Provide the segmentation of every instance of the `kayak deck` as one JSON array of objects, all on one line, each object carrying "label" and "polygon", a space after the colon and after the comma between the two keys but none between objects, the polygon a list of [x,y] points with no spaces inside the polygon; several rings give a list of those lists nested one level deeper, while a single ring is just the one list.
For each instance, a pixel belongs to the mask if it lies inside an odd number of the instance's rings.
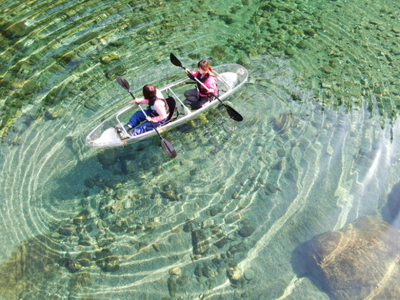
[{"label": "kayak deck", "polygon": [[[137,136],[121,139],[119,135],[114,128],[116,125],[121,127],[128,122],[130,118],[139,108],[129,104],[112,115],[92,130],[86,137],[86,143],[89,147],[104,148],[116,147],[126,145],[146,139],[157,134],[155,130],[149,131]],[[166,131],[184,123],[214,106],[220,102],[216,99],[203,105],[200,109],[191,111],[188,115],[184,115],[184,108],[181,103],[186,99],[183,95],[184,91],[197,87],[194,85],[187,85],[186,82],[190,80],[186,75],[186,77],[171,83],[161,88],[157,89],[157,97],[165,99],[171,95],[176,101],[178,112],[167,124],[157,127],[158,131]],[[222,100],[230,95],[240,88],[248,80],[248,72],[243,66],[236,64],[224,64],[212,68],[218,80],[219,98]]]}]

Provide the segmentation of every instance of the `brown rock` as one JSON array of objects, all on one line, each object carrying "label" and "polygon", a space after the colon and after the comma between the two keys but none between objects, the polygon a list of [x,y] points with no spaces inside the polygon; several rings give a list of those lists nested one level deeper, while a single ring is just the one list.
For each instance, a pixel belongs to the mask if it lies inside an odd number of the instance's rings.
[{"label": "brown rock", "polygon": [[400,256],[400,231],[389,224],[372,216],[360,218],[336,232],[328,232],[317,236],[299,247],[295,254],[300,256],[294,259],[300,272],[300,276],[309,275],[313,279],[314,283],[324,290],[334,299],[363,299],[367,298],[384,299],[400,299],[400,289],[398,283],[400,279],[400,270],[399,266]]}]

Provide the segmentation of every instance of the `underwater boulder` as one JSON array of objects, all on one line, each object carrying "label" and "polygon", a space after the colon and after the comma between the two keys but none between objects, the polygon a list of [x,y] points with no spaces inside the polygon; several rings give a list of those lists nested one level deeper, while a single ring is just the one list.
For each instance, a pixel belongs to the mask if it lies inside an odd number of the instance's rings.
[{"label": "underwater boulder", "polygon": [[315,30],[311,29],[304,29],[303,32],[305,35],[312,37],[314,37],[316,33]]},{"label": "underwater boulder", "polygon": [[357,219],[354,223],[347,225],[338,231],[324,233],[297,247],[293,253],[292,262],[294,269],[299,277],[307,276],[311,278],[315,285],[327,292],[332,299],[364,299],[369,296],[378,295],[380,299],[400,299],[400,289],[398,285],[400,278],[399,258],[400,246],[400,231],[386,222],[371,216],[365,216]]},{"label": "underwater boulder", "polygon": [[106,248],[107,249],[103,249],[100,251],[96,251],[95,253],[96,265],[102,269],[103,271],[110,272],[114,272],[118,270],[119,270],[119,260],[118,256],[113,254],[110,250]]},{"label": "underwater boulder", "polygon": [[74,217],[73,221],[75,225],[79,225],[83,223],[90,215],[90,212],[86,209],[84,210]]},{"label": "underwater boulder", "polygon": [[104,167],[106,167],[115,163],[117,159],[118,155],[118,150],[115,148],[111,148],[113,149],[107,149],[101,150],[98,154],[97,152],[97,157],[99,161],[103,166]]},{"label": "underwater boulder", "polygon": [[2,34],[6,37],[11,38],[15,38],[21,37],[26,35],[33,30],[33,29],[26,25],[24,21],[20,21],[18,22],[5,25],[7,26],[5,30],[2,31]]},{"label": "underwater boulder", "polygon": [[65,66],[77,57],[77,54],[72,51],[70,51],[61,56],[59,63],[61,66]]},{"label": "underwater boulder", "polygon": [[90,273],[88,272],[81,271],[81,272],[76,273],[71,276],[68,286],[70,290],[75,291],[77,291],[85,287],[87,287],[91,285],[92,284],[91,277]]},{"label": "underwater boulder", "polygon": [[170,296],[173,297],[175,297],[177,290],[177,285],[172,277],[172,276],[168,278],[167,283],[168,288]]},{"label": "underwater boulder", "polygon": [[242,278],[241,275],[240,270],[236,267],[234,268],[227,268],[227,275],[231,283],[235,284],[240,282]]},{"label": "underwater boulder", "polygon": [[77,255],[76,259],[80,264],[81,265],[87,267],[90,265],[91,259],[91,254],[88,252],[81,252],[81,253]]},{"label": "underwater boulder", "polygon": [[125,65],[121,64],[118,65],[110,69],[106,74],[107,78],[110,80],[115,80],[117,76],[121,76],[124,75],[127,71],[127,69]]},{"label": "underwater boulder", "polygon": [[255,230],[256,229],[254,225],[250,224],[247,224],[243,226],[239,231],[239,235],[243,237],[247,237],[251,235],[252,235]]},{"label": "underwater boulder", "polygon": [[50,282],[61,275],[61,269],[57,263],[62,259],[60,252],[60,244],[53,242],[48,236],[35,236],[16,245],[6,260],[1,263],[0,268],[0,294],[2,299],[49,299],[52,294],[47,288]]},{"label": "underwater boulder", "polygon": [[69,236],[77,235],[76,234],[76,227],[72,224],[66,224],[58,229],[58,233],[62,235]]},{"label": "underwater boulder", "polygon": [[204,254],[209,248],[209,242],[207,238],[205,237],[204,233],[200,230],[194,230],[196,231],[192,231],[192,237],[193,253],[196,254]]}]

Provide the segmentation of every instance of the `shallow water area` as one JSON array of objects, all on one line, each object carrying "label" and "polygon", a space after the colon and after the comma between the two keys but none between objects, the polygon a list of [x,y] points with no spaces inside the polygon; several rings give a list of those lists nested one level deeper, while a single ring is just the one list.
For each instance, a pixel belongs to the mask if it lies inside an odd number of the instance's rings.
[{"label": "shallow water area", "polygon": [[[0,93],[2,142],[0,146],[0,299],[327,299],[397,297],[397,271],[383,253],[392,253],[380,248],[376,261],[369,266],[386,280],[375,282],[367,278],[361,288],[349,279],[345,270],[340,276],[332,275],[344,288],[328,287],[303,270],[302,262],[309,258],[301,252],[322,233],[345,234],[346,230],[363,227],[354,221],[366,216],[378,224],[382,219],[398,227],[396,206],[400,166],[398,109],[400,104],[398,37],[399,6],[390,1],[369,2],[323,1],[190,1],[14,1],[1,3],[0,38]],[[228,63],[241,63],[249,72],[249,82],[226,101],[245,118],[242,123],[230,119],[224,107],[219,106],[162,135],[175,146],[178,158],[171,160],[163,153],[158,136],[124,147],[101,150],[86,147],[84,138],[96,125],[129,102],[131,96],[117,84],[116,75],[128,80],[135,95],[140,96],[143,84],[152,83],[160,87],[184,76],[183,70],[172,65],[168,59],[171,52],[177,55],[185,66],[194,69],[199,59],[208,58],[212,66]]]}]

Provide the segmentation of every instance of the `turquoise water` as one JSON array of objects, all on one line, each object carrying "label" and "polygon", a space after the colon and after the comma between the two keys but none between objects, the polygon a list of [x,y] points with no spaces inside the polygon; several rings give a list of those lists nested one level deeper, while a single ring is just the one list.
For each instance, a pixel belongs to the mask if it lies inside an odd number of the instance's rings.
[{"label": "turquoise water", "polygon": [[[335,231],[363,216],[382,218],[382,210],[400,175],[399,128],[397,117],[400,100],[399,63],[400,7],[392,2],[336,1],[166,1],[1,1],[0,74],[1,107],[0,187],[0,299],[329,299],[328,294],[307,277],[296,273],[293,252],[301,244],[324,232]],[[170,63],[169,55],[173,51],[187,67],[194,68],[200,58],[209,58],[212,66],[235,61],[249,70],[249,82],[227,101],[245,118],[241,124],[231,120],[222,106],[164,135],[175,147],[179,157],[170,161],[163,152],[158,137],[131,146],[102,151],[86,147],[84,138],[97,124],[130,101],[129,95],[115,81],[119,74],[129,81],[136,95],[144,84],[152,83],[160,87],[182,77],[184,72]]]}]

